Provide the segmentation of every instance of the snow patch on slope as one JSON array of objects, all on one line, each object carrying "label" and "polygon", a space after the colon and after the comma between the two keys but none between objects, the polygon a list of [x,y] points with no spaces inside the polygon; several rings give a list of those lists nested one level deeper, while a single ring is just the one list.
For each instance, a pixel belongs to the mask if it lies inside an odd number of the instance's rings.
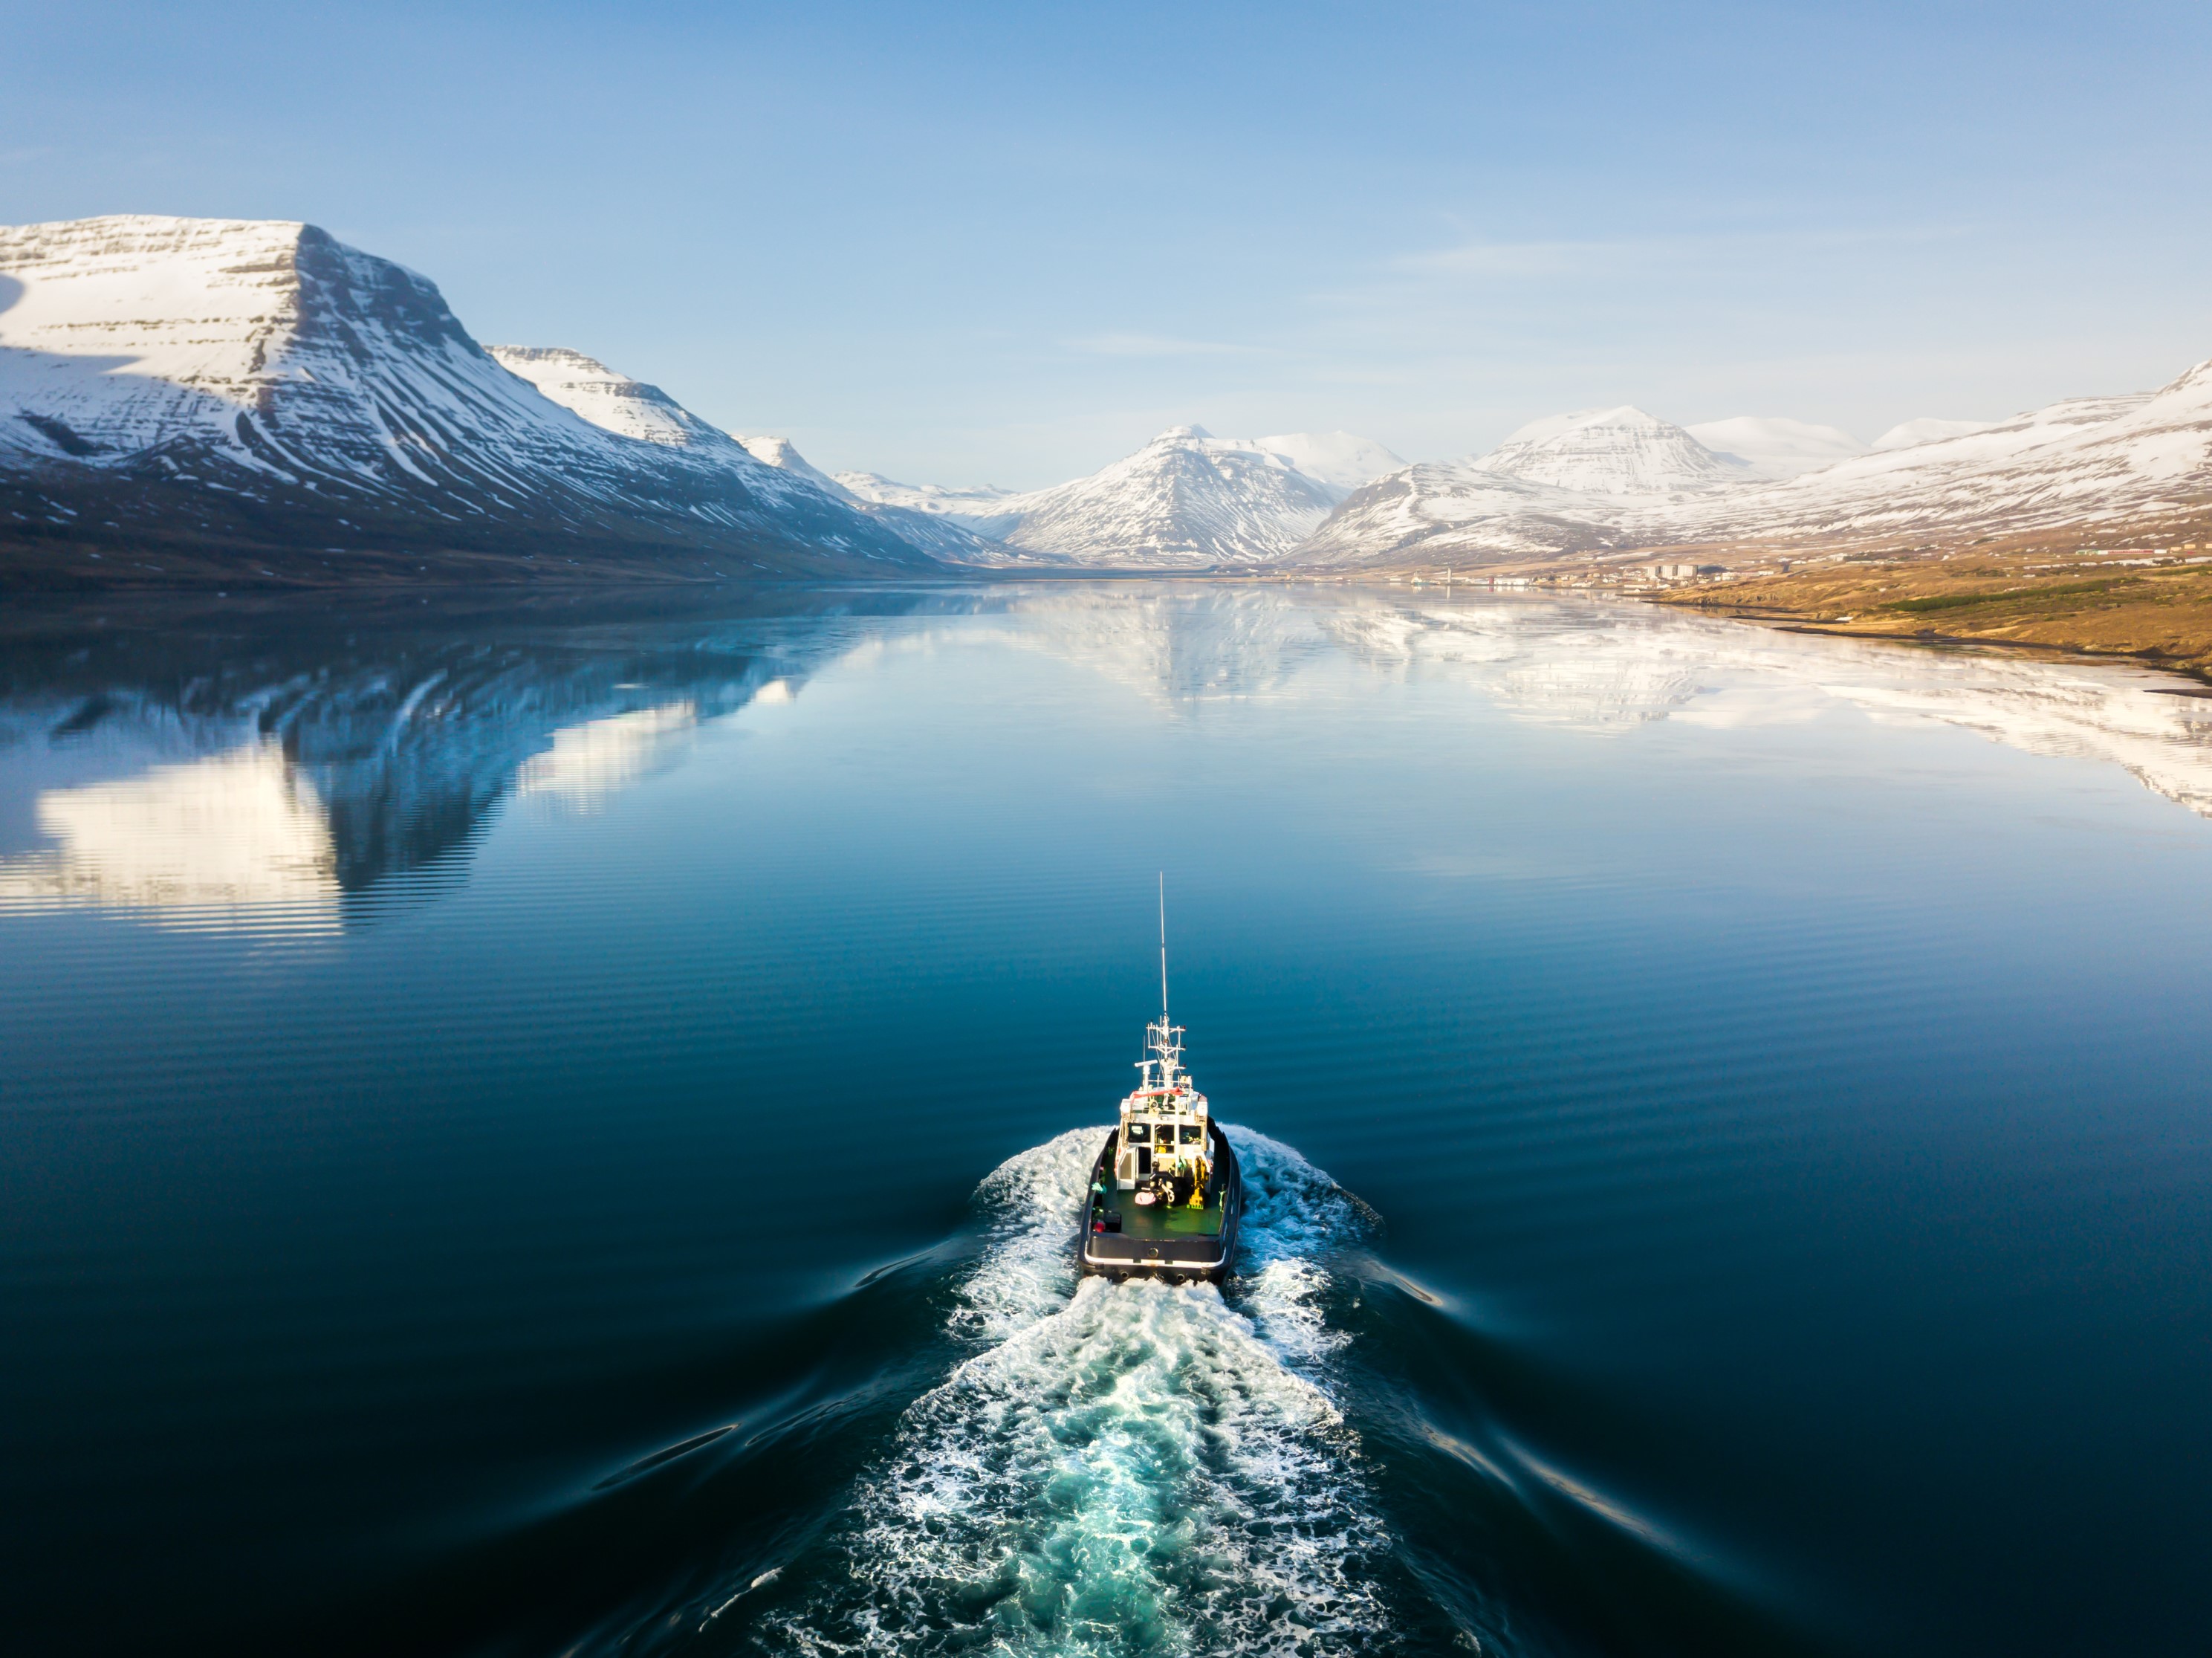
[{"label": "snow patch on slope", "polygon": [[1873,451],[1882,452],[1919,446],[1987,430],[1999,423],[1930,418],[1921,418],[1902,423],[1881,434],[1869,447]]}]

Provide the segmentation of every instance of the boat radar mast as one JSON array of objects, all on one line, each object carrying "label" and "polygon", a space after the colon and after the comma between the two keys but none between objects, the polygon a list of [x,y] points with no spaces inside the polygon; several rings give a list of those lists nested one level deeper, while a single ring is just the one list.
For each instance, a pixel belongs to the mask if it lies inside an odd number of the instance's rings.
[{"label": "boat radar mast", "polygon": [[1168,972],[1164,922],[1164,871],[1159,875],[1159,944],[1162,994],[1161,1017],[1147,1027],[1147,1058],[1135,1062],[1141,1073],[1139,1092],[1157,1092],[1170,1095],[1188,1090],[1188,1076],[1181,1068],[1183,1029],[1170,1023]]}]

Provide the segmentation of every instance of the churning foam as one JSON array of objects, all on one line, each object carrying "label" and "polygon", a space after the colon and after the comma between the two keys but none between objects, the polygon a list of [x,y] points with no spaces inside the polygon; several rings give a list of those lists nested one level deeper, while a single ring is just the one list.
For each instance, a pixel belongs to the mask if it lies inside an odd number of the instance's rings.
[{"label": "churning foam", "polygon": [[1367,1563],[1388,1540],[1368,1504],[1357,1442],[1325,1392],[1327,1356],[1342,1343],[1319,1308],[1328,1277],[1313,1256],[1364,1229],[1364,1212],[1294,1152],[1260,1135],[1234,1135],[1247,1185],[1239,1312],[1212,1286],[1075,1279],[1072,1230],[1099,1133],[1086,1128],[1011,1159],[979,1188],[988,1233],[981,1259],[961,1288],[951,1326],[981,1349],[905,1412],[888,1454],[860,1479],[843,1543],[848,1561],[806,1605],[778,1611],[758,1632],[771,1648],[812,1652],[1253,1653],[1361,1646],[1386,1629]]}]

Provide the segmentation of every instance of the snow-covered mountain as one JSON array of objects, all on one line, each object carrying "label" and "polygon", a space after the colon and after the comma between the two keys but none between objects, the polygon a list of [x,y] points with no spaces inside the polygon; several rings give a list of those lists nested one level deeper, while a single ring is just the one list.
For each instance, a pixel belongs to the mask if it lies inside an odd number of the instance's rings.
[{"label": "snow-covered mountain", "polygon": [[1838,428],[1780,418],[1741,417],[1688,426],[1683,430],[1710,450],[1746,462],[1748,476],[1761,479],[1775,479],[1803,474],[1866,452],[1869,447]]},{"label": "snow-covered mountain", "polygon": [[1496,448],[1472,463],[1485,471],[1587,495],[1643,497],[1713,490],[1741,481],[1751,471],[1744,461],[1713,452],[1684,429],[1628,405],[1608,409],[1579,411],[1540,419],[1517,430]]},{"label": "snow-covered mountain", "polygon": [[766,465],[665,397],[570,352],[508,352],[520,374],[476,344],[428,279],[300,222],[121,216],[0,229],[0,532],[210,548],[314,545],[322,552],[408,549],[408,557],[616,555],[694,573],[927,569],[931,559],[888,526],[795,472]]},{"label": "snow-covered mountain", "polygon": [[1493,450],[1469,461],[1411,466],[1372,481],[1350,494],[1291,558],[1297,565],[1340,568],[1417,559],[1440,564],[1533,561],[1580,552],[1604,552],[1628,544],[1622,526],[1638,510],[1740,487],[1755,473],[1750,461],[1711,449],[1686,430],[1629,405],[1545,418],[1521,427]]},{"label": "snow-covered mountain", "polygon": [[1004,537],[1012,545],[1059,554],[1081,564],[1127,568],[1194,568],[1262,564],[1279,561],[1306,539],[1340,497],[1340,491],[1306,476],[1286,460],[1251,441],[1216,439],[1197,426],[1177,426],[1164,432],[1134,454],[1086,478],[1018,497],[1019,519]]},{"label": "snow-covered mountain", "polygon": [[2154,393],[2069,399],[1974,430],[1904,448],[1877,450],[1814,472],[1650,519],[1630,527],[1644,539],[1741,540],[1845,546],[2124,523],[2142,527],[2202,516],[2212,497],[2212,360],[2191,369]]},{"label": "snow-covered mountain", "polygon": [[836,480],[860,499],[945,518],[1028,556],[1097,568],[1199,568],[1261,565],[1284,558],[1353,489],[1406,463],[1378,443],[1346,432],[1285,434],[1251,440],[1217,438],[1195,425],[1173,428],[1132,454],[1085,479],[1030,492],[904,485],[870,472],[841,472]]},{"label": "snow-covered mountain", "polygon": [[[2068,400],[1997,423],[1910,422],[1865,450],[1782,478],[1820,439],[1850,441],[1840,431],[1773,420],[1714,423],[1696,435],[1628,408],[1534,423],[1480,460],[1450,466],[1412,466],[1355,491],[1287,562],[1300,566],[1537,561],[1554,555],[1688,546],[1877,546],[2097,527],[2151,536],[2160,524],[2196,524],[2212,502],[2212,362],[2197,365],[2155,393]],[[1699,436],[1738,445],[1720,454]]]},{"label": "snow-covered mountain", "polygon": [[1026,553],[1089,567],[1183,569],[1261,565],[1279,560],[1304,540],[1335,503],[1358,486],[1405,463],[1378,443],[1344,432],[1287,434],[1253,440],[1217,438],[1195,425],[1171,428],[1133,454],[1082,479],[1027,493],[904,485],[867,472],[839,473],[837,481],[861,499],[943,517]]}]

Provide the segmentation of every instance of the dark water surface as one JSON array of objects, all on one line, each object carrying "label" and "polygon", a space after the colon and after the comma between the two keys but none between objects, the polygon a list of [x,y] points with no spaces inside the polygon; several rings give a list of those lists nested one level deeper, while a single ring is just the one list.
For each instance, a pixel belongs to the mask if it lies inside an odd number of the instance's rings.
[{"label": "dark water surface", "polygon": [[[2212,1448],[2212,708],[2136,671],[1850,645],[1619,606],[1423,592],[1122,584],[547,602],[9,608],[0,627],[0,1571],[12,1650],[446,1653],[2160,1653],[2202,1650]],[[1163,868],[1194,1074],[1242,1136],[1255,1192],[1243,1273],[1227,1291],[1073,1283],[1073,1195],[1154,1005],[1152,873]]]}]

